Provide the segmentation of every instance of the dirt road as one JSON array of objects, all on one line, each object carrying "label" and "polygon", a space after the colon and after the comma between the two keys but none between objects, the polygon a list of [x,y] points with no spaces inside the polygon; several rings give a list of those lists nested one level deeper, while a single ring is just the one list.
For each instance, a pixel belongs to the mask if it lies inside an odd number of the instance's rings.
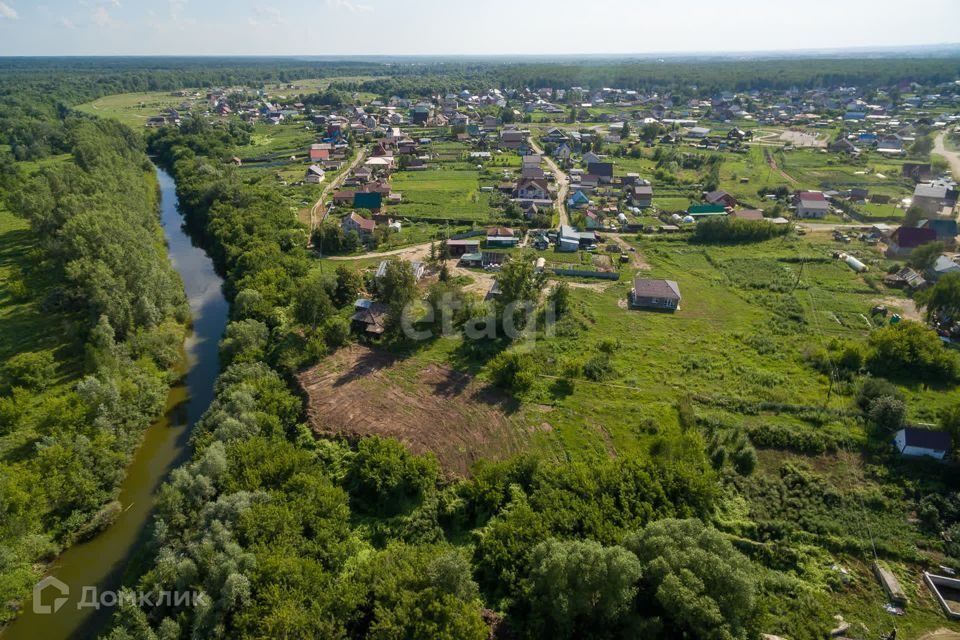
[{"label": "dirt road", "polygon": [[764,149],[764,153],[768,166],[792,184],[797,184],[798,181],[781,169],[776,162],[772,154],[768,149]]},{"label": "dirt road", "polygon": [[531,147],[535,152],[543,157],[550,171],[554,174],[556,183],[558,188],[555,206],[558,213],[561,225],[569,225],[570,223],[565,204],[569,190],[569,180],[566,174],[557,165],[554,160],[546,156],[541,146],[531,139],[530,142]]},{"label": "dirt road", "polygon": [[329,193],[339,188],[352,171],[357,166],[366,158],[367,150],[364,148],[359,151],[355,159],[331,182],[323,189],[317,201],[311,209],[310,214],[310,226],[311,236],[314,229],[320,224],[322,224],[327,214],[328,210],[324,210],[322,216],[320,214],[324,201]]},{"label": "dirt road", "polygon": [[954,152],[946,149],[945,142],[946,132],[942,132],[935,137],[933,153],[944,157],[950,165],[954,180],[960,180],[960,153]]},{"label": "dirt road", "polygon": [[373,253],[366,253],[361,255],[351,256],[332,256],[328,257],[329,260],[338,261],[351,261],[382,257],[397,256],[403,256],[404,259],[411,260],[418,260],[426,257],[429,253],[429,248],[432,243],[428,243],[430,242],[388,251]]}]

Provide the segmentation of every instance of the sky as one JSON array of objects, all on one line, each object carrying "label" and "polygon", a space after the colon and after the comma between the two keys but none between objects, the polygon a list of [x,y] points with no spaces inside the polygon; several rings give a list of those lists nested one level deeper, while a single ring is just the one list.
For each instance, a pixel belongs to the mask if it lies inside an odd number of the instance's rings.
[{"label": "sky", "polygon": [[960,0],[925,0],[915,4],[889,0],[480,0],[0,0],[0,55],[413,55],[645,53],[692,53],[801,50],[960,43]]}]

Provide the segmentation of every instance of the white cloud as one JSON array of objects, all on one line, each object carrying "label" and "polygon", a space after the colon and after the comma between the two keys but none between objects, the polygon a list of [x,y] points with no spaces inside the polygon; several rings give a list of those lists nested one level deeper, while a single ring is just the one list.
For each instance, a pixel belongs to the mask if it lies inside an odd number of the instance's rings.
[{"label": "white cloud", "polygon": [[18,14],[11,6],[0,0],[0,19],[4,18],[13,20],[18,18]]},{"label": "white cloud", "polygon": [[286,22],[281,13],[276,7],[264,6],[255,8],[252,16],[248,17],[248,23],[252,26],[271,26],[276,27]]},{"label": "white cloud", "polygon": [[327,0],[328,7],[335,9],[344,9],[353,13],[358,13],[371,12],[375,9],[372,6],[355,2],[351,0]]},{"label": "white cloud", "polygon": [[91,15],[92,22],[97,26],[103,28],[114,27],[118,24],[110,14],[108,10],[104,6],[100,6],[95,8]]},{"label": "white cloud", "polygon": [[76,28],[75,22],[66,17],[61,17],[59,20],[59,24],[64,28],[72,30]]}]

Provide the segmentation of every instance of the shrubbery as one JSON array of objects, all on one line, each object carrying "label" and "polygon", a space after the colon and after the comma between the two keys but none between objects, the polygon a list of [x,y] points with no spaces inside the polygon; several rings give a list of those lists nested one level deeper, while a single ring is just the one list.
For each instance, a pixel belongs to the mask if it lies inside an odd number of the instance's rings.
[{"label": "shrubbery", "polygon": [[714,243],[718,244],[756,242],[786,235],[790,232],[790,225],[776,225],[764,220],[750,220],[735,218],[730,219],[722,218],[714,218],[697,222],[691,241],[705,244]]}]

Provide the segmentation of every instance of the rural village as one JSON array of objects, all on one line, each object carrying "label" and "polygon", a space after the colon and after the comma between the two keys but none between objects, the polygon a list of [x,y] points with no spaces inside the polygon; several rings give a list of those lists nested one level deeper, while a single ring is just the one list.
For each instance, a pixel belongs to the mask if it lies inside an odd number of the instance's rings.
[{"label": "rural village", "polygon": [[[742,76],[725,91],[706,79],[589,86],[590,66],[561,74],[581,83],[551,81],[552,66],[456,72],[420,61],[434,76],[366,62],[311,76],[258,74],[226,87],[212,82],[92,95],[72,108],[98,126],[135,131],[160,177],[160,206],[183,215],[183,235],[208,254],[223,290],[222,335],[205,335],[203,314],[194,317],[197,344],[213,347],[221,373],[212,403],[189,441],[196,452],[161,490],[156,539],[136,584],[157,590],[191,579],[223,593],[211,613],[159,608],[119,612],[113,629],[157,629],[152,638],[213,637],[211,629],[235,637],[418,637],[393,633],[382,602],[422,579],[430,602],[469,609],[472,634],[422,637],[621,637],[795,640],[802,638],[955,640],[960,628],[960,75],[937,71],[887,82],[851,82],[839,73],[791,86]],[[27,235],[10,212],[22,208],[30,229],[61,229],[43,207],[71,208],[54,174],[64,166],[86,163],[82,135],[73,148],[35,158],[12,142],[2,145],[26,178],[42,182],[0,206],[0,223]],[[154,362],[163,337],[113,325],[154,308],[140,302],[92,317],[89,342],[71,367]],[[564,559],[596,554],[597,586],[583,603],[548,600],[554,581],[574,590],[581,570],[556,575]],[[0,452],[11,459],[44,443],[46,420],[17,413]],[[638,570],[620,608],[603,609],[614,558]],[[44,556],[25,541],[17,547],[21,592]],[[62,312],[72,299],[54,289],[26,305]],[[678,561],[662,536],[688,539],[701,555]],[[316,520],[342,518],[344,532],[308,540]],[[321,593],[363,585],[316,614]],[[269,576],[303,558],[314,564],[295,578]],[[413,566],[401,587],[372,576]],[[676,575],[691,580],[671,595],[675,617],[662,591]],[[109,394],[86,380],[68,387],[97,398]],[[208,304],[215,285],[190,293],[190,304]],[[463,573],[467,587],[447,594],[444,579]],[[24,393],[0,378],[0,402]],[[327,628],[324,616],[340,607],[351,612]],[[162,219],[168,245],[177,225]],[[10,283],[33,272],[10,268]],[[81,264],[99,278],[101,263]]]}]

